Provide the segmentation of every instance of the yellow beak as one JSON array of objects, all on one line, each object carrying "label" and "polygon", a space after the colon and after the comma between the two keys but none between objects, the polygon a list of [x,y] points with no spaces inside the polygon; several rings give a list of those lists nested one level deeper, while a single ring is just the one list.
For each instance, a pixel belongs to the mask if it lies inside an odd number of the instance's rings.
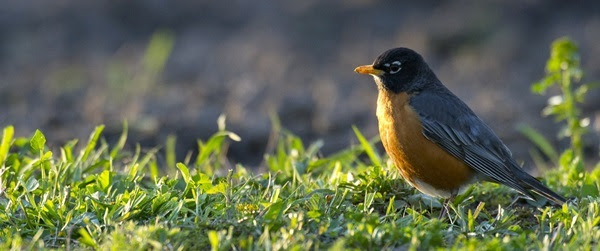
[{"label": "yellow beak", "polygon": [[363,65],[363,66],[356,67],[354,71],[361,74],[367,74],[375,76],[382,76],[384,72],[384,71],[373,68],[373,65]]}]

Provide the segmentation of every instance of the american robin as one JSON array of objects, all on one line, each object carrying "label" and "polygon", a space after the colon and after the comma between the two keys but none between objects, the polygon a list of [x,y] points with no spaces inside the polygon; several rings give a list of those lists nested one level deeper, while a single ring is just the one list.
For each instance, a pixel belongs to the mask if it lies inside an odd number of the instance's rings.
[{"label": "american robin", "polygon": [[384,148],[406,181],[421,192],[436,197],[446,198],[445,205],[470,184],[480,181],[491,181],[509,186],[533,200],[532,191],[560,205],[566,202],[565,198],[552,191],[522,169],[512,157],[510,150],[482,120],[462,101],[444,86],[420,55],[409,48],[395,48],[382,53],[371,65],[358,66],[355,71],[359,73],[372,75],[378,87],[377,115],[380,135]]}]

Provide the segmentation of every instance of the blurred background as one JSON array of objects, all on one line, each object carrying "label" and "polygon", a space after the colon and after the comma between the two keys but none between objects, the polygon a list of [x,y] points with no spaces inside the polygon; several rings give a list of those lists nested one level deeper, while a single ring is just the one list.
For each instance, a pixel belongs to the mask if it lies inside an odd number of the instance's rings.
[{"label": "blurred background", "polygon": [[[129,144],[139,142],[145,147],[163,145],[168,134],[176,134],[179,157],[196,148],[196,138],[205,139],[217,130],[217,119],[220,114],[227,114],[227,128],[239,134],[243,141],[232,144],[229,154],[231,160],[251,166],[261,163],[271,128],[271,115],[277,115],[283,126],[307,141],[324,140],[323,154],[329,154],[356,142],[350,126],[355,125],[369,138],[377,135],[375,108],[377,91],[372,79],[352,72],[355,66],[371,63],[376,56],[387,49],[400,46],[413,48],[422,54],[444,84],[475,110],[511,148],[518,160],[530,163],[529,150],[534,146],[515,128],[522,123],[538,129],[558,146],[567,146],[555,137],[558,126],[549,118],[539,117],[547,98],[531,94],[529,85],[543,77],[550,43],[558,37],[569,36],[580,44],[585,80],[600,80],[600,1],[416,1],[412,2],[352,0],[326,1],[172,1],[146,0],[124,1],[23,0],[5,2],[0,10],[0,126],[14,125],[18,136],[29,136],[38,128],[44,132],[51,147],[56,147],[73,138],[86,138],[97,124],[106,124],[105,136],[108,142],[115,142],[121,131],[123,119],[129,122]],[[597,157],[600,99],[598,90],[589,94],[583,110],[589,116],[596,131],[588,137],[588,154]]]}]

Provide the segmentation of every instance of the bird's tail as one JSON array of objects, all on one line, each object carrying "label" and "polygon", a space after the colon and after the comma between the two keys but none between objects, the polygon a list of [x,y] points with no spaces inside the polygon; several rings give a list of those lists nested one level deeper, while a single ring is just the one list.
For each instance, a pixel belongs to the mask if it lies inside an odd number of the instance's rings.
[{"label": "bird's tail", "polygon": [[520,179],[524,186],[526,188],[544,197],[549,200],[550,200],[559,205],[564,204],[567,200],[563,197],[550,189],[540,182],[540,181],[528,174],[519,167],[520,173]]}]

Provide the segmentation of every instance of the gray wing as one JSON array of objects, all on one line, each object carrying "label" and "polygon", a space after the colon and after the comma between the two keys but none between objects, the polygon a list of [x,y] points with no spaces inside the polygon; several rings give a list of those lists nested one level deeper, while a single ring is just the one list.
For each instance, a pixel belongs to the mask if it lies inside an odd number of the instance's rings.
[{"label": "gray wing", "polygon": [[422,123],[424,136],[439,145],[452,155],[463,160],[470,167],[493,181],[506,185],[532,198],[528,190],[529,186],[523,183],[523,178],[530,177],[515,162],[510,151],[488,126],[481,121],[467,105],[447,90],[433,90],[413,96],[410,101],[411,106],[416,110]]}]

